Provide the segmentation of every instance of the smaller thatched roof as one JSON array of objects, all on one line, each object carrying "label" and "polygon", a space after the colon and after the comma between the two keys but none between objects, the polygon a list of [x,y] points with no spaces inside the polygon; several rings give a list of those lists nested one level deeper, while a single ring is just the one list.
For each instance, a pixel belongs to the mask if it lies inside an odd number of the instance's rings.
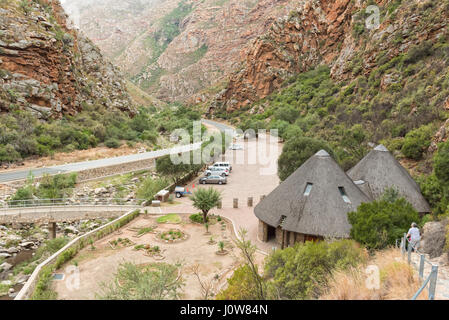
[{"label": "smaller thatched roof", "polygon": [[346,173],[355,181],[360,180],[368,183],[370,191],[373,199],[377,199],[383,194],[386,189],[393,187],[397,189],[400,195],[413,205],[416,210],[421,213],[430,212],[430,208],[426,200],[422,195],[419,187],[409,173],[394,157],[385,146],[379,145],[367,155],[355,166]]},{"label": "smaller thatched roof", "polygon": [[349,237],[351,227],[347,218],[347,212],[355,211],[362,202],[370,202],[369,198],[358,188],[326,151],[321,150],[309,159],[256,206],[255,213],[258,218],[271,226],[276,227],[280,226],[285,230],[303,234],[327,237],[344,238]]}]

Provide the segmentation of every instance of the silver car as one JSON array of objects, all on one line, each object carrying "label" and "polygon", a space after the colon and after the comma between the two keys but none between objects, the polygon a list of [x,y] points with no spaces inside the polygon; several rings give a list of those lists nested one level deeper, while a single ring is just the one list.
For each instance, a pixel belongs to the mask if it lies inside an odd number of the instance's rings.
[{"label": "silver car", "polygon": [[200,178],[199,181],[200,184],[220,184],[218,185],[226,184],[227,182],[227,178],[222,176],[216,175],[208,175],[210,176],[205,176]]}]

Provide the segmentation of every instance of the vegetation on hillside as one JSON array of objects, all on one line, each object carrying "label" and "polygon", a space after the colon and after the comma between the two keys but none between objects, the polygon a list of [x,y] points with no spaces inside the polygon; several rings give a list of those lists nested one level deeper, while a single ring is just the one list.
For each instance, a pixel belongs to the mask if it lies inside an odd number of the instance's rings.
[{"label": "vegetation on hillside", "polygon": [[173,105],[158,111],[153,107],[147,108],[141,107],[136,115],[132,116],[118,110],[107,110],[99,105],[93,106],[85,104],[81,112],[73,116],[67,115],[60,119],[56,119],[46,122],[39,121],[31,112],[17,109],[5,114],[0,117],[0,163],[9,163],[33,156],[46,156],[58,151],[68,152],[95,147],[103,143],[108,147],[117,148],[125,141],[132,142],[143,142],[157,149],[157,140],[160,135],[168,136],[173,131],[178,128],[188,129],[191,133],[193,129],[193,120],[200,120],[200,113],[179,105]]},{"label": "vegetation on hillside", "polygon": [[[161,19],[158,30],[147,37],[145,41],[146,47],[150,49],[152,53],[151,59],[148,61],[147,66],[150,66],[157,62],[158,58],[162,55],[174,38],[180,34],[181,32],[180,26],[182,21],[193,9],[193,4],[184,0],[179,2],[177,7]],[[165,71],[157,66],[151,68],[151,77],[148,79],[142,79],[143,71],[131,80],[136,83],[139,82],[140,87],[146,89],[158,85],[158,81]],[[198,54],[201,55],[202,51],[200,50]]]}]

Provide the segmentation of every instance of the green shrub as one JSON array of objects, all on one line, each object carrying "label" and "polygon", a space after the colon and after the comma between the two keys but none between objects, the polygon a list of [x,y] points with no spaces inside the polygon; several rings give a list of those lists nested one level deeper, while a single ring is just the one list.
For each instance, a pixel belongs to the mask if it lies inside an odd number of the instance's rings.
[{"label": "green shrub", "polygon": [[270,280],[268,287],[272,298],[293,300],[302,299],[310,299],[317,298],[320,294],[319,289],[325,285],[334,270],[340,270],[356,266],[365,260],[365,252],[353,240],[341,240],[329,243],[324,241],[316,242],[308,242],[281,250],[277,250],[268,257],[265,267],[265,277]]},{"label": "green shrub", "polygon": [[443,186],[449,186],[449,142],[447,142],[439,144],[438,148],[438,152],[436,154],[434,158],[434,169],[436,178],[438,179]]},{"label": "green shrub", "polygon": [[424,153],[429,147],[431,142],[432,132],[431,126],[423,126],[415,130],[409,132],[405,137],[404,142],[402,146],[401,151],[405,156],[411,159],[418,160],[422,159]]},{"label": "green shrub", "polygon": [[189,216],[189,218],[192,222],[197,223],[203,224],[204,223],[203,218],[203,217],[202,213],[196,213],[198,214],[193,214]]},{"label": "green shrub", "polygon": [[105,145],[109,148],[118,148],[122,145],[120,141],[117,139],[112,138],[110,139],[109,139],[105,141]]},{"label": "green shrub", "polygon": [[352,226],[350,234],[353,239],[364,245],[369,249],[382,249],[395,244],[395,241],[403,236],[403,233],[407,231],[412,222],[419,222],[419,215],[410,203],[407,202],[403,197],[392,202],[384,200],[369,202],[371,203],[362,203],[357,209],[357,211],[348,213],[348,219]]},{"label": "green shrub", "polygon": [[281,154],[278,160],[278,172],[279,178],[283,181],[286,179],[307,160],[317,152],[322,149],[328,151],[331,156],[335,156],[333,151],[328,144],[324,141],[306,137],[296,137],[287,141],[284,146]]}]

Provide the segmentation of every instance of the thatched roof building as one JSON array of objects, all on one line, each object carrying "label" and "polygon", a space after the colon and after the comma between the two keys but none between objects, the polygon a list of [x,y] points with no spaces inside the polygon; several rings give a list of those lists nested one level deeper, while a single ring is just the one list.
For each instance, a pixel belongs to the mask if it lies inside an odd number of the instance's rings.
[{"label": "thatched roof building", "polygon": [[259,238],[266,242],[271,235],[275,236],[283,248],[296,242],[325,237],[344,238],[349,237],[351,227],[347,218],[347,212],[355,211],[362,202],[369,202],[370,200],[346,174],[325,150],[321,150],[309,159],[256,206],[254,211],[260,221],[259,228]]},{"label": "thatched roof building", "polygon": [[[416,210],[421,213],[427,213],[431,211],[428,203],[422,195],[419,187],[409,173],[394,157],[384,145],[379,145],[367,155],[355,166],[347,172],[348,176],[353,180],[365,184],[364,192],[374,199],[378,199],[384,192],[387,188],[395,187],[404,198],[413,205]],[[367,183],[368,188],[365,187]]]}]

